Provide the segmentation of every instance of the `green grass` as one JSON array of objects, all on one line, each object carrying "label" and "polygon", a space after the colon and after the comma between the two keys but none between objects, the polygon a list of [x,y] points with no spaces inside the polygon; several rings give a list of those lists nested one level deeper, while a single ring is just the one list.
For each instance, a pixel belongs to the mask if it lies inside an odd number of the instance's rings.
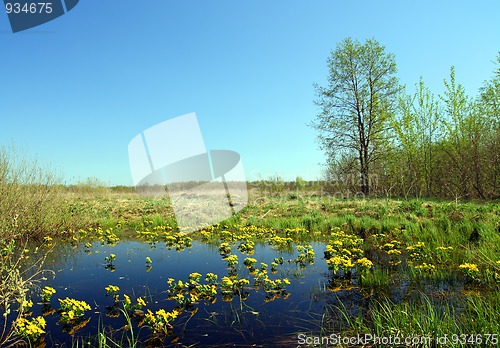
[{"label": "green grass", "polygon": [[[441,302],[427,295],[399,302],[383,297],[372,303],[369,310],[352,317],[352,310],[340,305],[325,312],[321,330],[327,332],[333,323],[347,333],[370,332],[379,335],[388,335],[395,330],[402,335],[416,335],[450,333],[498,333],[500,318],[500,291],[500,205],[498,201],[478,201],[454,202],[438,199],[434,200],[368,199],[338,200],[331,196],[320,196],[306,190],[287,192],[285,187],[277,180],[269,186],[262,185],[250,190],[249,204],[238,214],[222,222],[207,235],[196,232],[190,235],[193,239],[217,246],[228,238],[226,231],[237,232],[242,226],[255,226],[261,230],[244,239],[258,243],[268,243],[272,237],[286,238],[294,228],[301,232],[292,233],[294,243],[331,242],[331,231],[338,229],[362,238],[365,255],[376,265],[362,277],[360,287],[366,292],[375,291],[381,295],[388,294],[387,290],[404,282],[438,285],[442,283],[456,283],[479,289],[484,296],[467,296],[456,302]],[[37,271],[50,250],[50,243],[44,242],[44,237],[53,237],[55,243],[71,239],[81,229],[97,228],[110,229],[120,238],[135,238],[136,231],[152,231],[155,227],[168,226],[175,232],[176,224],[169,198],[154,199],[140,196],[128,188],[110,189],[92,181],[69,187],[62,186],[55,175],[42,166],[18,156],[10,150],[0,149],[0,247],[3,253],[0,262],[2,277],[0,285],[0,304],[5,314],[11,304],[36,285]],[[97,335],[98,346],[107,347],[134,344],[134,332],[115,338],[103,329]],[[390,257],[380,248],[394,239],[401,243],[401,265],[390,266]],[[411,253],[405,249],[422,242],[421,260],[411,265]],[[480,271],[472,277],[467,275],[458,267],[464,263],[474,263]],[[38,248],[39,257],[28,259],[19,250]],[[0,338],[0,345],[15,339],[11,331],[5,331]],[[436,268],[428,270],[416,268],[423,262]],[[438,247],[452,247],[452,253],[439,252]],[[17,268],[29,273],[16,273]],[[14,313],[5,317],[12,321]],[[380,241],[374,236],[385,235]],[[273,232],[261,232],[271,228]]]},{"label": "green grass", "polygon": [[[360,308],[357,315],[353,315],[352,308],[348,308],[343,304],[330,307],[326,312],[326,317],[322,318],[323,324],[323,332],[342,332],[346,335],[371,335],[381,337],[397,336],[403,339],[407,337],[427,337],[431,340],[414,346],[427,346],[428,347],[441,346],[449,347],[468,346],[467,342],[463,344],[460,337],[452,338],[452,335],[482,335],[483,346],[494,345],[485,343],[488,334],[498,334],[500,329],[499,319],[500,315],[500,290],[490,293],[489,298],[479,295],[469,295],[458,300],[447,301],[432,299],[422,294],[415,299],[408,301],[396,303],[388,298],[373,301],[368,312],[363,313]],[[436,338],[448,336],[448,344],[436,345]]]}]

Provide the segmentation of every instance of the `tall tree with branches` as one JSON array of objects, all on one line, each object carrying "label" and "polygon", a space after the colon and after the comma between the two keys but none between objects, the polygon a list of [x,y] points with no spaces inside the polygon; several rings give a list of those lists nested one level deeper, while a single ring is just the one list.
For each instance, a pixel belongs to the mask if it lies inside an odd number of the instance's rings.
[{"label": "tall tree with branches", "polygon": [[384,47],[374,39],[367,39],[363,45],[357,40],[346,38],[338,44],[327,61],[329,70],[328,85],[324,87],[315,84],[317,95],[316,103],[321,110],[312,124],[319,132],[319,140],[321,148],[325,150],[330,165],[346,154],[357,159],[357,169],[360,175],[361,192],[367,196],[370,192],[370,183],[369,178],[371,165],[382,155],[389,135],[391,116],[396,106],[397,94],[401,90],[396,75],[397,69],[394,54],[386,53]]}]

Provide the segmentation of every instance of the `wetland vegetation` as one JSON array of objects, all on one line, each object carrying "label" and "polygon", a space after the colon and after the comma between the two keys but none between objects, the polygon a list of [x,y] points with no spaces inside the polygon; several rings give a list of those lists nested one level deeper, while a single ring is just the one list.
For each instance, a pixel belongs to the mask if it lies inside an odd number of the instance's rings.
[{"label": "wetland vegetation", "polygon": [[[453,67],[443,95],[435,98],[421,80],[414,95],[406,95],[396,79],[395,59],[377,41],[343,40],[328,61],[330,74],[327,87],[317,87],[320,112],[314,125],[320,133],[320,142],[328,157],[327,181],[284,181],[277,177],[248,183],[249,205],[228,219],[188,234],[180,233],[168,197],[145,197],[128,187],[106,187],[91,180],[77,185],[63,185],[48,169],[9,150],[0,148],[0,311],[2,315],[0,345],[26,347],[84,347],[239,346],[280,347],[336,345],[332,337],[372,336],[429,340],[407,343],[412,346],[440,346],[497,345],[500,317],[499,110],[500,69],[483,87],[476,98],[469,98],[456,80]],[[448,335],[448,341],[442,344],[436,340]],[[342,341],[340,346],[357,346]]]},{"label": "wetland vegetation", "polygon": [[[43,176],[34,181],[2,186],[2,268],[1,297],[3,318],[2,345],[23,346],[112,347],[135,346],[243,346],[288,347],[300,345],[299,335],[322,338],[335,334],[347,337],[362,335],[435,338],[447,334],[485,335],[499,333],[500,311],[500,223],[499,204],[495,201],[462,201],[383,198],[361,199],[341,199],[324,193],[321,182],[285,183],[274,180],[251,184],[249,205],[230,219],[187,235],[178,232],[169,199],[142,197],[131,190],[81,185],[73,188],[42,184]],[[448,346],[466,346],[464,342],[450,342]],[[492,344],[497,336],[488,336]]]}]

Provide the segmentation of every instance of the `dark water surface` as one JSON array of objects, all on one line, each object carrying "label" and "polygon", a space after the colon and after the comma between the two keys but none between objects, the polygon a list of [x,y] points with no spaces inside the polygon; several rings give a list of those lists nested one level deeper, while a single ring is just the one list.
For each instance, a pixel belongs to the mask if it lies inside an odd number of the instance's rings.
[{"label": "dark water surface", "polygon": [[[53,286],[57,291],[51,300],[51,305],[56,311],[59,307],[58,298],[72,298],[85,301],[92,307],[92,311],[87,311],[85,316],[91,318],[88,324],[71,336],[58,321],[57,313],[46,316],[47,324],[45,341],[48,346],[75,346],[75,342],[83,337],[95,336],[99,326],[117,330],[125,325],[123,315],[115,319],[105,315],[113,304],[113,298],[106,295],[105,286],[114,285],[119,287],[120,301],[126,293],[135,303],[135,298],[141,296],[146,299],[147,305],[143,310],[173,309],[178,303],[167,299],[167,278],[186,281],[190,273],[197,272],[204,276],[210,272],[217,274],[219,279],[228,274],[227,262],[223,260],[216,247],[193,241],[192,247],[181,251],[169,250],[161,242],[152,250],[149,244],[135,241],[124,241],[114,246],[95,244],[89,249],[92,253],[86,254],[83,244],[74,249],[69,245],[57,247],[55,260],[47,261],[46,267],[55,270],[55,278],[50,277],[43,285]],[[214,304],[199,302],[193,306],[199,310],[192,317],[188,310],[173,322],[173,335],[163,342],[167,346],[174,340],[187,346],[192,345],[200,347],[215,345],[242,347],[246,346],[285,347],[296,346],[298,332],[319,331],[318,321],[325,309],[335,295],[327,289],[331,275],[323,258],[324,244],[312,243],[316,256],[315,262],[303,268],[293,262],[286,262],[297,256],[297,251],[279,252],[267,245],[255,244],[255,254],[249,256],[257,259],[256,268],[262,262],[268,263],[270,279],[287,278],[292,282],[286,289],[290,296],[267,301],[270,296],[262,288],[255,290],[253,286],[253,278],[243,264],[245,256],[233,247],[233,253],[239,257],[238,276],[249,279],[251,283],[246,289],[250,295],[244,301],[237,296],[230,302],[225,302],[219,296]],[[279,266],[276,274],[271,274],[271,263],[276,256],[285,258],[285,263]],[[149,337],[150,331],[145,327],[138,328],[134,325],[135,332],[143,342]],[[112,253],[116,255],[115,270],[106,269],[105,257]],[[147,272],[145,257],[152,258],[152,268]],[[40,305],[33,307],[33,315],[40,315]],[[117,331],[114,337],[120,339],[122,331]],[[350,290],[351,297],[360,297]]]}]

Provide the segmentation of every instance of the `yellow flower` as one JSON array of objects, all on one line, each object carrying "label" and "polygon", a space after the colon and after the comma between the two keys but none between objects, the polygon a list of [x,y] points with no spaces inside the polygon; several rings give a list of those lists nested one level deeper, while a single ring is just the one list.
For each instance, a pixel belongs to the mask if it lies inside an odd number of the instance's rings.
[{"label": "yellow flower", "polygon": [[416,269],[426,270],[430,270],[428,271],[435,269],[435,266],[431,264],[427,264],[428,263],[425,263],[425,262],[420,265],[415,266]]},{"label": "yellow flower", "polygon": [[199,281],[199,277],[200,279],[202,275],[201,274],[197,272],[194,272],[190,274],[189,277],[190,280],[196,280],[198,279]]},{"label": "yellow flower", "polygon": [[213,282],[217,280],[218,276],[216,274],[212,273],[207,273],[205,279],[208,282]]},{"label": "yellow flower", "polygon": [[366,258],[362,258],[358,260],[357,260],[356,264],[361,266],[365,268],[370,268],[373,266],[373,262]]},{"label": "yellow flower", "polygon": [[436,247],[435,250],[438,251],[442,251],[453,250],[453,247],[449,246],[450,247],[439,246],[441,247]]},{"label": "yellow flower", "polygon": [[121,289],[118,286],[110,285],[106,287],[105,286],[105,290],[109,293],[115,293],[119,291]]},{"label": "yellow flower", "polygon": [[190,301],[193,302],[193,303],[198,301],[199,299],[200,298],[196,295],[192,293],[190,295]]},{"label": "yellow flower", "polygon": [[351,259],[344,258],[343,260],[342,258],[342,263],[343,267],[348,268],[352,268],[353,266],[352,261],[351,263]]},{"label": "yellow flower", "polygon": [[225,276],[221,279],[222,283],[221,285],[225,287],[231,287],[233,286],[233,282],[229,277]]},{"label": "yellow flower", "polygon": [[343,245],[342,241],[338,240],[333,241],[331,244],[334,245],[336,245],[340,247],[344,246]]},{"label": "yellow flower", "polygon": [[141,306],[146,306],[146,304],[144,300],[143,301],[142,297],[138,297],[140,298],[137,298],[137,304]]},{"label": "yellow flower", "polygon": [[40,327],[45,328],[46,324],[46,323],[45,319],[41,316],[39,316],[34,319],[37,321],[40,326]]},{"label": "yellow flower", "polygon": [[248,257],[249,258],[245,258],[244,263],[246,265],[252,265],[256,263],[258,261],[254,258]]},{"label": "yellow flower", "polygon": [[32,300],[20,299],[18,297],[17,301],[20,305],[20,307],[26,308],[30,308],[34,305],[33,304]]},{"label": "yellow flower", "polygon": [[42,292],[47,294],[52,295],[56,293],[56,290],[54,288],[47,286],[45,286],[43,290],[42,291]]},{"label": "yellow flower", "polygon": [[156,312],[157,318],[158,316],[160,317],[167,323],[175,319],[178,315],[178,314],[175,310],[171,312],[167,312],[163,309],[161,309]]},{"label": "yellow flower", "polygon": [[34,318],[30,321],[24,318],[20,318],[15,321],[15,326],[16,325],[21,335],[31,338],[36,340],[41,334],[45,333],[44,329],[46,325],[45,319],[41,316]]},{"label": "yellow flower", "polygon": [[156,321],[156,317],[154,315],[149,308],[148,311],[145,315],[146,319],[152,323],[154,323]]},{"label": "yellow flower", "polygon": [[173,298],[178,302],[180,303],[184,302],[185,298],[183,294],[180,293],[178,294]]},{"label": "yellow flower", "polygon": [[124,294],[124,304],[126,305],[130,305],[131,303],[130,297],[126,294]]},{"label": "yellow flower", "polygon": [[461,269],[463,269],[467,270],[472,273],[475,272],[479,272],[479,270],[476,264],[466,263],[459,265],[460,270]]},{"label": "yellow flower", "polygon": [[388,255],[394,255],[392,254],[399,255],[401,254],[401,251],[396,249],[392,249],[388,251],[387,252]]}]

